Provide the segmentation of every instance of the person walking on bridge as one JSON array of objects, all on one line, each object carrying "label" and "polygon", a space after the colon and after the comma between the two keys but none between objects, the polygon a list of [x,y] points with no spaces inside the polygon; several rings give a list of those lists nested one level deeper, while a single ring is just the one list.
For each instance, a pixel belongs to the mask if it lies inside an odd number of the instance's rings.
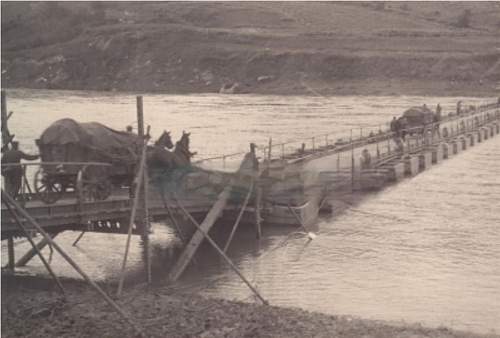
[{"label": "person walking on bridge", "polygon": [[19,149],[19,143],[13,140],[11,149],[5,151],[1,159],[2,164],[19,164],[14,166],[2,167],[1,173],[3,177],[4,175],[5,190],[8,194],[14,198],[18,195],[21,186],[23,174],[23,169],[20,165],[22,159],[31,161],[39,158],[39,155],[30,155],[25,153]]}]

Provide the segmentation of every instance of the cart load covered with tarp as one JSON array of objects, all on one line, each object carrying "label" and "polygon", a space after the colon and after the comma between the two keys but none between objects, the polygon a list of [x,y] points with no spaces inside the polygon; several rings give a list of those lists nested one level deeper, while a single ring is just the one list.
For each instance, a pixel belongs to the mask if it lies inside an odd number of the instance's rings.
[{"label": "cart load covered with tarp", "polygon": [[434,113],[429,109],[425,107],[412,107],[404,112],[400,120],[401,124],[405,129],[410,128],[415,128],[424,127],[428,125],[433,123],[434,119]]},{"label": "cart load covered with tarp", "polygon": [[44,131],[37,142],[40,149],[40,154],[43,162],[53,162],[57,161],[66,162],[104,162],[119,166],[125,164],[136,163],[138,158],[142,142],[138,136],[132,133],[117,131],[97,122],[79,123],[71,119],[62,119],[55,122]]},{"label": "cart load covered with tarp", "polygon": [[35,178],[35,187],[40,187],[42,191],[37,190],[43,199],[50,203],[55,197],[53,193],[49,199],[47,194],[62,191],[83,189],[90,195],[95,194],[94,198],[101,199],[106,198],[110,191],[112,186],[123,185],[129,185],[132,181],[140,154],[143,142],[136,134],[114,130],[102,124],[96,122],[80,123],[70,119],[62,119],[53,123],[45,130],[37,141],[42,162],[42,168]]}]

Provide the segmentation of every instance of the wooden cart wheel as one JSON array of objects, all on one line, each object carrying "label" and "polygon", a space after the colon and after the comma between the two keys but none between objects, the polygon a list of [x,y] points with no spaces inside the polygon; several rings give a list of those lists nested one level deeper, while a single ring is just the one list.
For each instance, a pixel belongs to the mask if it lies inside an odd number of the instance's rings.
[{"label": "wooden cart wheel", "polygon": [[48,204],[52,204],[59,200],[64,192],[65,191],[65,187],[62,183],[58,181],[56,177],[51,176],[44,172],[42,168],[36,172],[34,180],[34,185],[35,191],[38,196],[44,203]]},{"label": "wooden cart wheel", "polygon": [[93,190],[95,200],[104,200],[108,198],[111,194],[112,190],[112,184],[105,178],[95,183],[95,186]]},{"label": "wooden cart wheel", "polygon": [[93,201],[104,200],[110,196],[112,192],[112,185],[107,176],[103,177],[92,175],[96,173],[92,171],[85,167],[78,172],[77,177],[76,187],[78,198],[82,201]]}]

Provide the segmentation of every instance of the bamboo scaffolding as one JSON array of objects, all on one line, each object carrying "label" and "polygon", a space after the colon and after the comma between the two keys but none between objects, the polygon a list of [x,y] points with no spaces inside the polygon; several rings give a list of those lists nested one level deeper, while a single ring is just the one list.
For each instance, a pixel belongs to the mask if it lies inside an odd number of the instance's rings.
[{"label": "bamboo scaffolding", "polygon": [[73,260],[49,235],[28,212],[21,207],[16,201],[2,190],[1,192],[1,196],[3,200],[8,202],[17,211],[32,225],[38,230],[55,249],[95,290],[110,304],[117,313],[121,315],[124,320],[131,325],[131,326],[140,337],[145,337],[144,333],[114,301],[94,282],[88,276]]},{"label": "bamboo scaffolding", "polygon": [[12,208],[8,202],[4,203],[10,213],[14,218],[17,224],[33,248],[36,252],[43,264],[50,274],[55,281],[65,300],[67,300],[66,294],[63,286],[58,278],[55,274],[43,255],[41,253],[37,246],[34,242],[30,234],[26,228],[23,224],[19,216]]}]

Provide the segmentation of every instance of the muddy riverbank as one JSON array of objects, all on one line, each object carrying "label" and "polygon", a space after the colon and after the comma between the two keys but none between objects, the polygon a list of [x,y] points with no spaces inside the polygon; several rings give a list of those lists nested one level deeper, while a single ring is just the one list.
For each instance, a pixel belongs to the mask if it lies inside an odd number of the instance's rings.
[{"label": "muddy riverbank", "polygon": [[[144,331],[148,337],[400,337],[439,337],[443,338],[476,337],[496,337],[492,335],[478,335],[466,332],[455,331],[442,327],[435,329],[426,328],[418,324],[392,323],[366,320],[344,316],[335,316],[301,310],[302,309],[260,305],[252,300],[248,303],[201,297],[195,294],[182,293],[166,286],[147,287],[143,284],[127,289],[118,303]],[[63,302],[57,292],[53,290],[51,281],[8,277],[4,276],[2,282],[2,336],[10,337],[134,337],[133,331],[93,289],[78,282],[65,281],[69,302]],[[116,288],[109,285],[102,285],[111,295]]]}]

